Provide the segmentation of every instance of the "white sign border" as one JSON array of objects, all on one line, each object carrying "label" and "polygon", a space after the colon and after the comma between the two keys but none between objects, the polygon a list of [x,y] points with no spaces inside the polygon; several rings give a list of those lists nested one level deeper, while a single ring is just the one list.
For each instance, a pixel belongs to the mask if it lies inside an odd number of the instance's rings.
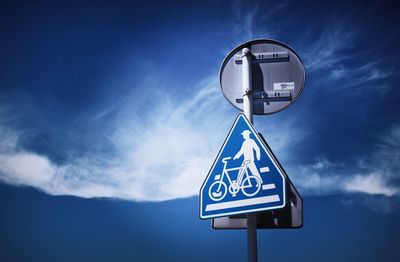
[{"label": "white sign border", "polygon": [[[261,139],[251,123],[250,123],[246,117],[243,113],[239,113],[234,123],[231,128],[227,137],[217,156],[214,161],[212,166],[207,176],[200,189],[200,219],[206,219],[225,216],[232,215],[250,213],[261,211],[277,209],[282,208],[286,205],[286,177],[284,174],[284,172],[276,162],[276,161],[269,149],[264,143],[262,139]],[[243,210],[239,211],[222,213],[214,215],[202,215],[203,205],[202,196],[202,192],[209,179],[211,174],[215,168],[217,160],[219,160],[223,150],[225,147],[236,125],[240,118],[244,119],[254,134],[256,138],[263,148],[279,173],[283,180],[283,204],[279,206],[251,209]]]}]

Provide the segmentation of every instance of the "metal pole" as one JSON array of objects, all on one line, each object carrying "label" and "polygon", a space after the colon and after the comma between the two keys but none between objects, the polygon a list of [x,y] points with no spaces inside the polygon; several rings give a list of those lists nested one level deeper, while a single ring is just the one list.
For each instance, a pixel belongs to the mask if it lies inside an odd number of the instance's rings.
[{"label": "metal pole", "polygon": [[[253,106],[252,89],[251,64],[252,66],[250,48],[243,48],[242,51],[243,80],[243,111],[248,120],[253,124]],[[257,214],[253,213],[247,215],[247,235],[248,257],[248,262],[257,262]]]},{"label": "metal pole", "polygon": [[251,262],[257,262],[258,258],[257,249],[257,213],[247,214],[247,235],[248,255],[248,261]]},{"label": "metal pole", "polygon": [[243,48],[242,51],[242,66],[243,72],[242,70],[243,82],[243,111],[248,120],[253,124],[253,106],[252,89],[251,68],[251,63],[252,65],[251,58],[250,49],[248,48]]}]

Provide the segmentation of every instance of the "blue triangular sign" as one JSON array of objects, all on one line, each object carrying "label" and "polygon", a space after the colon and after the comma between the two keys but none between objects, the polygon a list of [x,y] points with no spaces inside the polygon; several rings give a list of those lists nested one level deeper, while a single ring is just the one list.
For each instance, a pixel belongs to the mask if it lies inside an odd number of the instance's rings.
[{"label": "blue triangular sign", "polygon": [[200,218],[205,219],[216,217],[255,212],[281,208],[285,206],[285,176],[278,163],[274,158],[272,153],[259,136],[252,125],[247,119],[244,114],[239,114],[234,123],[200,190]]}]

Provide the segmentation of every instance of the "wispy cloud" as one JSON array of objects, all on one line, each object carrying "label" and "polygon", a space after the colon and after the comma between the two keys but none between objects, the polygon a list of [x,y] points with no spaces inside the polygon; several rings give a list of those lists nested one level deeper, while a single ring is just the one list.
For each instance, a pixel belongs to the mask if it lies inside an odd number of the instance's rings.
[{"label": "wispy cloud", "polygon": [[[197,91],[185,99],[175,97],[168,93],[168,87],[164,86],[158,82],[144,80],[140,85],[146,86],[146,92],[159,96],[156,106],[148,108],[137,108],[146,105],[138,100],[137,95],[132,95],[132,99],[140,103],[133,103],[128,99],[119,109],[120,113],[115,121],[116,125],[110,139],[117,150],[118,154],[112,157],[99,154],[89,155],[82,158],[74,159],[65,164],[59,165],[50,162],[46,156],[24,151],[18,150],[16,146],[18,134],[10,132],[3,132],[0,159],[0,179],[11,184],[33,186],[54,195],[67,194],[85,197],[116,197],[126,199],[156,201],[196,195],[221,142],[225,136],[224,131],[229,129],[230,121],[225,117],[230,108],[228,104],[221,106],[221,102],[225,104],[223,98],[219,93],[218,83],[216,79],[206,78],[197,87],[192,88]],[[94,115],[94,119],[99,119],[98,115]],[[142,114],[131,114],[136,111]]]},{"label": "wispy cloud", "polygon": [[[311,43],[305,43],[301,51],[306,67],[308,73],[314,74],[318,74],[316,85],[326,86],[327,81],[333,83],[337,86],[329,91],[334,92],[346,90],[346,94],[352,94],[356,95],[371,91],[377,92],[381,96],[386,95],[392,87],[384,81],[396,73],[392,63],[388,63],[392,58],[386,54],[376,59],[371,59],[376,51],[372,49],[359,50],[358,46],[362,40],[362,35],[366,33],[361,31],[345,21],[342,21],[325,28],[314,38],[310,38],[315,42]],[[371,60],[371,62],[365,63],[360,63],[360,61],[365,61]]]},{"label": "wispy cloud", "polygon": [[363,193],[367,195],[385,196],[388,197],[399,195],[400,191],[400,164],[398,161],[400,158],[400,125],[396,125],[380,138],[380,142],[375,146],[375,150],[362,158],[349,159],[346,163],[333,163],[325,158],[318,159],[315,163],[307,165],[303,165],[299,167],[289,167],[290,173],[293,174],[293,178],[300,190],[307,194],[326,194],[346,192],[353,193]]},{"label": "wispy cloud", "polygon": [[[73,195],[83,197],[114,197],[139,201],[159,201],[196,195],[233,121],[237,111],[231,107],[221,94],[217,78],[213,76],[207,77],[200,81],[198,85],[190,87],[191,92],[183,96],[170,91],[172,83],[159,80],[150,72],[153,77],[136,81],[137,88],[133,89],[131,94],[124,98],[119,104],[112,122],[113,128],[108,138],[115,148],[116,155],[104,154],[97,152],[81,157],[72,158],[61,164],[52,163],[47,156],[17,148],[19,134],[11,131],[3,133],[0,160],[0,179],[11,184],[33,186],[53,195]],[[287,120],[285,125],[270,125],[267,129],[267,138],[273,140],[272,144],[282,157],[287,157],[283,152],[292,144],[301,138],[300,131],[294,131],[295,121]],[[110,110],[106,110],[86,116],[88,128],[94,121],[100,121]],[[189,90],[189,86],[182,89]]]},{"label": "wispy cloud", "polygon": [[360,192],[374,195],[379,194],[387,196],[392,196],[399,192],[399,187],[391,186],[388,182],[386,177],[380,173],[372,173],[365,175],[357,175],[345,183],[344,187],[346,191],[353,192]]},{"label": "wispy cloud", "polygon": [[351,50],[354,46],[354,42],[358,34],[356,30],[349,28],[343,23],[337,23],[325,28],[315,37],[311,38],[314,43],[307,43],[302,51],[306,66],[308,72],[313,72],[319,70],[323,70],[330,69],[334,70],[344,61],[353,57],[354,57],[354,54],[343,52],[344,51]]},{"label": "wispy cloud", "polygon": [[[146,116],[152,122],[140,127],[144,121],[134,117],[129,120],[122,113],[121,125],[117,127],[112,139],[118,149],[119,155],[107,160],[101,155],[94,155],[78,159],[63,165],[52,164],[45,156],[17,150],[15,144],[18,136],[10,132],[2,132],[2,152],[0,156],[0,179],[10,184],[34,186],[48,193],[56,195],[68,194],[83,197],[113,197],[143,201],[158,201],[196,195],[205,176],[230,125],[229,109],[221,106],[214,80],[203,81],[204,86],[192,97],[178,106],[171,102]],[[296,185],[303,194],[328,194],[344,192],[356,192],[372,195],[394,196],[399,193],[399,186],[392,182],[398,180],[400,167],[397,161],[400,155],[400,125],[394,127],[381,137],[381,142],[369,156],[349,162],[357,164],[333,163],[326,158],[321,158],[312,164],[293,167],[289,165],[287,169]],[[289,159],[294,156],[281,154],[281,152],[290,152],[289,147],[293,146],[293,138],[282,138],[282,134],[290,133],[293,129],[293,125],[281,126],[276,131],[268,130],[269,141],[275,141],[273,147],[283,159]],[[133,110],[129,105],[125,110]]]},{"label": "wispy cloud", "polygon": [[339,192],[341,189],[341,182],[340,182],[343,177],[337,170],[338,168],[338,164],[331,163],[330,161],[325,158],[319,158],[314,163],[306,165],[294,166],[288,166],[287,169],[293,180],[295,184],[300,190],[304,194],[318,195],[323,194],[330,194]]},{"label": "wispy cloud", "polygon": [[[233,16],[232,28],[231,29],[232,42],[239,44],[253,39],[264,38],[276,38],[280,30],[280,25],[274,19],[277,13],[287,7],[289,1],[279,1],[279,3],[272,1],[267,1],[255,3],[240,0],[235,2],[232,6]],[[224,50],[225,53],[230,50]]]}]

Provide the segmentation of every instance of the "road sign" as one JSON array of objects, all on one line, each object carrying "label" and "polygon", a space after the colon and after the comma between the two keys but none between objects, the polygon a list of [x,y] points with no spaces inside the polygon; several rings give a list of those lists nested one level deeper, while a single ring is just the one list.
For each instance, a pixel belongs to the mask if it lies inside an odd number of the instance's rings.
[{"label": "road sign", "polygon": [[202,219],[277,209],[284,207],[286,202],[286,185],[284,172],[268,147],[259,136],[252,125],[243,114],[239,114],[234,123],[209,173],[200,190],[200,216]]},{"label": "road sign", "polygon": [[[284,169],[274,154],[272,156],[284,172],[286,180],[286,204],[284,208],[277,210],[270,210],[257,213],[257,229],[279,229],[283,228],[287,229],[292,228],[301,228],[303,225],[303,200]],[[242,215],[233,215],[231,216],[212,218],[212,227],[215,229],[247,229],[247,220],[246,215],[240,214]],[[264,143],[270,150],[273,153],[271,149],[262,134],[258,133]]]},{"label": "road sign", "polygon": [[303,89],[305,81],[305,73],[304,64],[294,50],[285,44],[275,40],[265,39],[259,39],[244,43],[232,50],[224,60],[220,70],[220,83],[223,95],[232,105],[240,110],[243,110],[243,67],[246,66],[247,61],[243,61],[242,48],[248,48],[250,52],[250,77],[251,95],[253,102],[252,109],[254,114],[263,115],[278,112],[288,107],[295,102]]}]

